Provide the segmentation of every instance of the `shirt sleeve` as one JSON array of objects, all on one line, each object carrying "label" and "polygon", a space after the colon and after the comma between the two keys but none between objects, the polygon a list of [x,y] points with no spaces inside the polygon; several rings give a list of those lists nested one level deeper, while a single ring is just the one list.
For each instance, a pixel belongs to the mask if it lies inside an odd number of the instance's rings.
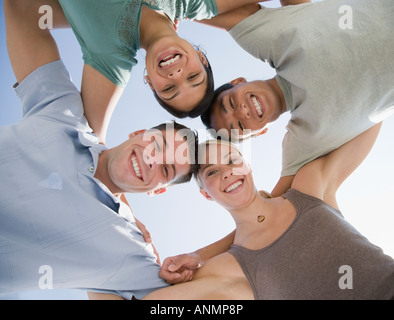
[{"label": "shirt sleeve", "polygon": [[192,1],[188,1],[185,14],[184,13],[185,18],[191,19],[191,20],[195,19],[196,20],[209,19],[217,15],[217,9],[216,0],[190,0]]},{"label": "shirt sleeve", "polygon": [[24,117],[28,117],[40,115],[55,118],[60,121],[74,124],[82,122],[86,124],[81,96],[79,91],[72,82],[69,74],[61,60],[58,60],[42,66],[38,68],[26,77],[21,83],[14,86],[16,94],[20,99],[22,104]]}]

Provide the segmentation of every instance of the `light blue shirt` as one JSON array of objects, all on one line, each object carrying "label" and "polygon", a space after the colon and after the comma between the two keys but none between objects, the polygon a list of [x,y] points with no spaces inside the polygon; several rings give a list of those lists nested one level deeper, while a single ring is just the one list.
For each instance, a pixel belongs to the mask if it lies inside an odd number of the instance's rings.
[{"label": "light blue shirt", "polygon": [[167,283],[158,276],[159,268],[152,247],[144,241],[129,207],[121,202],[98,180],[94,178],[99,154],[107,148],[100,144],[85,119],[80,93],[73,84],[61,60],[40,67],[27,77],[15,90],[22,102],[24,118],[20,122],[0,128],[0,293],[40,289],[43,284],[55,288],[76,288],[117,293],[128,300],[134,295],[137,299]]}]

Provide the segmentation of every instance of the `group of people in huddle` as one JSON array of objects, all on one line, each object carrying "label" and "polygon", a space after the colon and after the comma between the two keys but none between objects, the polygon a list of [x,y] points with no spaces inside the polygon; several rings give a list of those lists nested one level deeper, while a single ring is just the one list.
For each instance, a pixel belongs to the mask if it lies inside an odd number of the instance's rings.
[{"label": "group of people in huddle", "polygon": [[[54,270],[53,287],[86,290],[90,299],[257,299],[314,299],[329,300],[394,299],[394,259],[370,241],[345,219],[339,208],[336,197],[337,190],[365,159],[376,141],[383,121],[394,112],[394,36],[394,3],[390,0],[323,0],[281,0],[278,8],[265,8],[264,1],[240,0],[3,0],[8,55],[16,80],[14,91],[22,103],[23,120],[0,128],[0,293],[37,290],[40,266],[49,265]],[[143,193],[158,194],[194,179],[203,197],[222,206],[234,220],[235,230],[216,242],[192,252],[168,257],[161,264],[144,225],[135,217],[125,193]],[[275,75],[269,79],[249,81],[242,77],[218,84],[214,82],[214,73],[221,73],[209,62],[209,55],[177,34],[185,19],[227,31],[240,47],[275,70]],[[139,50],[145,51],[146,82],[160,107],[178,120],[159,124],[146,130],[132,131],[126,141],[114,147],[107,146],[106,137],[112,115],[128,83]],[[258,190],[254,181],[251,168],[236,142],[254,138],[259,140],[263,149],[267,127],[284,114],[290,116],[282,144],[282,168],[279,179],[272,190]],[[82,50],[83,68],[80,90],[73,84],[51,32],[39,25],[42,5],[51,7],[54,28],[71,28]],[[198,118],[213,137],[201,142],[195,130],[182,124],[183,118]],[[352,28],[342,28],[338,21],[342,6],[352,9]],[[351,268],[350,279],[344,284],[338,269]]]}]

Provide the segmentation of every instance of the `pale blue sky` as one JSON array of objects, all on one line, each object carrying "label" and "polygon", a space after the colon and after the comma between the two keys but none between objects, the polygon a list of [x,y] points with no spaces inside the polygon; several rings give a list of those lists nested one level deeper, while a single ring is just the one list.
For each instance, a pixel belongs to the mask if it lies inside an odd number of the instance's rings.
[{"label": "pale blue sky", "polygon": [[[127,196],[136,216],[147,225],[162,260],[168,256],[193,251],[219,239],[233,230],[234,224],[230,215],[216,203],[208,201],[199,194],[195,180],[189,183],[172,187],[164,194],[152,198],[144,194],[131,194]],[[383,248],[386,253],[394,257],[394,245],[392,228],[394,224],[394,205],[392,201],[394,197],[394,172],[392,163],[394,162],[394,118],[392,115],[384,124],[379,137],[370,155],[358,169],[343,185],[338,193],[338,203],[345,217],[371,241]],[[276,74],[269,66],[252,57],[240,48],[225,31],[187,21],[179,24],[179,34],[196,45],[200,45],[206,52],[214,71],[216,86],[240,76],[245,76],[248,80],[267,79]],[[129,132],[150,127],[174,118],[161,108],[154,99],[148,86],[143,83],[144,52],[140,51],[137,56],[139,63],[133,70],[131,78],[112,118],[107,137],[107,144],[111,147],[117,145],[126,140]],[[241,147],[250,160],[256,185],[259,189],[272,190],[280,175],[281,143],[289,115],[284,115],[270,127],[266,135],[249,141]],[[1,99],[0,118],[0,126],[12,123],[21,119],[21,106],[12,89],[12,85],[15,81],[9,62],[6,50],[3,11],[1,8],[0,33],[0,95]],[[58,43],[61,55],[77,87],[80,87],[82,64],[79,46],[71,30],[55,30],[53,34]],[[23,293],[9,296],[13,298],[30,299],[86,299],[86,294],[79,291],[52,290]],[[178,121],[197,130],[205,138],[202,124],[199,119],[187,120]],[[279,6],[279,0],[271,1],[270,6]]]}]

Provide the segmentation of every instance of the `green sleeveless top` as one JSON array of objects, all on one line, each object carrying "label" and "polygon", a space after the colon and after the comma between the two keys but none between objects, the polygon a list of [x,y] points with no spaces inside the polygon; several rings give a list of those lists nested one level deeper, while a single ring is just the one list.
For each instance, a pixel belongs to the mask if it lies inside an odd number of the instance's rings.
[{"label": "green sleeveless top", "polygon": [[124,87],[129,79],[132,68],[138,62],[135,57],[139,46],[139,27],[142,5],[145,5],[154,10],[163,12],[173,21],[186,19],[208,19],[217,14],[216,0],[177,0],[173,1],[163,0],[78,0],[59,0],[65,15],[80,44],[83,55],[84,62],[97,70],[118,86]]}]

